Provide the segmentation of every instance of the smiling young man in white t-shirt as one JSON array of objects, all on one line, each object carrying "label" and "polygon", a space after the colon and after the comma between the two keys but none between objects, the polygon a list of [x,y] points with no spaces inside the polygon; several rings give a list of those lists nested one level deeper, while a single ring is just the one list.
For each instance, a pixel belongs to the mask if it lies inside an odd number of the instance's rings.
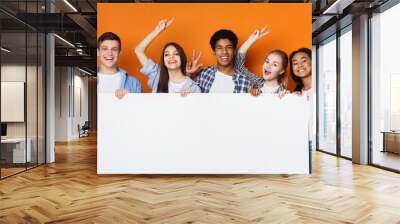
[{"label": "smiling young man in white t-shirt", "polygon": [[115,34],[111,32],[106,32],[101,35],[98,40],[98,44],[97,55],[99,59],[100,64],[98,68],[97,76],[98,90],[99,93],[115,93],[117,98],[121,99],[128,93],[142,93],[142,88],[140,82],[135,78],[129,75],[122,69],[117,66],[118,61],[121,53],[121,41],[119,37]]}]

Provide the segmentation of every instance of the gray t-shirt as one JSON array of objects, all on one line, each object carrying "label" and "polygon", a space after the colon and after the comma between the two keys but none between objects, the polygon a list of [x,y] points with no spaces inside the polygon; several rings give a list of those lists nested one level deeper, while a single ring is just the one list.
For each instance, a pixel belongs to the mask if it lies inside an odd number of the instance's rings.
[{"label": "gray t-shirt", "polygon": [[104,74],[99,72],[97,78],[98,76],[99,81],[98,82],[98,92],[101,93],[113,93],[118,89],[120,88],[121,84],[122,76],[121,72],[117,72],[113,74]]},{"label": "gray t-shirt", "polygon": [[[157,93],[157,91],[160,75],[160,66],[150,59],[148,59],[144,67],[141,68],[140,71],[143,74],[149,77],[147,84],[151,88],[153,93]],[[201,93],[201,91],[199,87],[193,80],[188,77],[186,77],[186,81],[183,83],[185,84],[180,87],[182,91],[182,89],[188,89],[193,93]],[[174,88],[174,93],[176,90],[176,88]]]}]

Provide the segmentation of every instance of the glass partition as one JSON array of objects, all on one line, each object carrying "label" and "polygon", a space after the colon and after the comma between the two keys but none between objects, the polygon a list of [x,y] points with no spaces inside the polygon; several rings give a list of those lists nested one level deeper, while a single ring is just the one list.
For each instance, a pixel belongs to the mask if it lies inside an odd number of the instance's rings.
[{"label": "glass partition", "polygon": [[400,3],[384,12],[373,16],[371,20],[372,37],[371,38],[372,42],[371,57],[372,62],[371,83],[371,109],[370,114],[372,123],[370,132],[371,132],[372,147],[371,162],[376,165],[400,171],[400,68],[398,65],[398,52],[400,52],[400,46],[398,42],[400,35],[394,28],[398,26],[398,21],[400,21]]},{"label": "glass partition", "polygon": [[336,154],[336,84],[336,36],[333,36],[320,45],[318,49],[318,115],[319,119],[318,126],[318,149],[327,152]]}]

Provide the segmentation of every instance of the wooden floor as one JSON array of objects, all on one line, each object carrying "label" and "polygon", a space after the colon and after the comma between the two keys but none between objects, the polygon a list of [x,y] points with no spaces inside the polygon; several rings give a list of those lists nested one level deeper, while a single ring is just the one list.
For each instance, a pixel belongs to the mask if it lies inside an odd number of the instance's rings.
[{"label": "wooden floor", "polygon": [[21,172],[26,170],[25,166],[24,168],[1,168],[1,176],[2,178],[5,177]]},{"label": "wooden floor", "polygon": [[215,224],[236,223],[366,223],[377,224],[400,223],[400,175],[369,166],[352,165],[350,161],[336,158],[319,152],[314,153],[313,175],[234,175],[214,176],[210,175],[180,176],[139,176],[129,175],[97,176],[96,171],[96,138],[90,137],[67,144],[57,144],[56,163],[40,167],[0,181],[0,223],[169,223],[211,223]]}]

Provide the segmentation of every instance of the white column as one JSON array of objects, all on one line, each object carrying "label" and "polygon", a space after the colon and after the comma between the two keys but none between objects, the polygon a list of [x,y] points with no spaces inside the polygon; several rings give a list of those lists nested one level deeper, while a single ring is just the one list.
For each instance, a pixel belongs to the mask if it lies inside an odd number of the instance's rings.
[{"label": "white column", "polygon": [[353,32],[352,37],[352,60],[353,64],[352,68],[353,72],[352,87],[353,100],[352,101],[352,158],[353,162],[359,164],[368,164],[368,15],[365,14],[353,20],[352,29]]},{"label": "white column", "polygon": [[47,87],[46,96],[47,97],[46,101],[47,105],[46,112],[47,117],[46,118],[46,159],[46,163],[51,163],[55,161],[55,147],[54,143],[55,129],[55,48],[54,35],[50,33],[46,37],[46,59],[47,63],[46,74],[46,83]]}]

